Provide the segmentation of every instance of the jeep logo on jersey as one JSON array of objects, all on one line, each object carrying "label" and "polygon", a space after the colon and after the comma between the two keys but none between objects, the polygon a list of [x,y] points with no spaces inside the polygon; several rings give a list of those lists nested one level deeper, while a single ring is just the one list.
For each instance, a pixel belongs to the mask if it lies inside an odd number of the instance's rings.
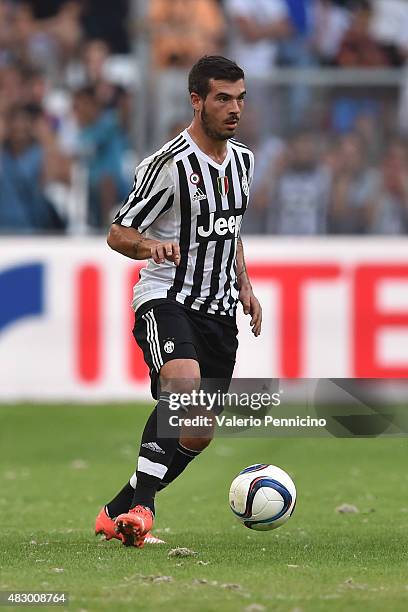
[{"label": "jeep logo on jersey", "polygon": [[242,214],[236,215],[229,211],[221,211],[213,212],[208,215],[199,215],[197,222],[197,235],[196,240],[199,242],[224,239],[225,240],[233,238],[238,236],[242,219]]}]

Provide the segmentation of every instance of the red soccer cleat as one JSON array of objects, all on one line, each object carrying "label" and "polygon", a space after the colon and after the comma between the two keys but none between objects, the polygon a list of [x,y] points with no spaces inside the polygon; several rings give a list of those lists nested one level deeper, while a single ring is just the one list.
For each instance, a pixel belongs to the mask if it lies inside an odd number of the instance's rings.
[{"label": "red soccer cleat", "polygon": [[121,540],[123,539],[116,533],[114,520],[111,519],[106,513],[105,506],[100,511],[96,518],[95,525],[95,535],[101,534],[105,535],[106,541],[114,538]]},{"label": "red soccer cleat", "polygon": [[137,506],[129,510],[129,512],[118,516],[115,521],[115,532],[121,535],[124,546],[135,546],[139,548],[143,547],[152,527],[154,518],[150,509],[138,504]]},{"label": "red soccer cleat", "polygon": [[[105,507],[103,507],[96,518],[95,527],[95,535],[103,534],[107,540],[114,538],[118,539],[124,543],[124,539],[121,533],[117,533],[115,529],[115,521],[109,517],[106,513]],[[144,538],[144,544],[165,544],[165,542],[148,531]]]}]

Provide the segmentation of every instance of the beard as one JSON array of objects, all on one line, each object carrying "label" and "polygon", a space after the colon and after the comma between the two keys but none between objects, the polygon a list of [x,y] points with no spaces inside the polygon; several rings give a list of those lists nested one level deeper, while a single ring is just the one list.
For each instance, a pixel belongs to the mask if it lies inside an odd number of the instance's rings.
[{"label": "beard", "polygon": [[205,109],[205,103],[201,113],[201,122],[203,130],[208,137],[215,140],[220,140],[224,141],[234,136],[235,132],[221,132],[215,129],[212,123],[210,118]]}]

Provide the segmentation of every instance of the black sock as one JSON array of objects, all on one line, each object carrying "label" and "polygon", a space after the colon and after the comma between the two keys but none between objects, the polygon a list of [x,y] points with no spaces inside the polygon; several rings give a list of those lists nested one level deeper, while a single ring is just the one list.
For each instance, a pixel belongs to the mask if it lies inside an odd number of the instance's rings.
[{"label": "black sock", "polygon": [[[201,452],[185,448],[181,443],[179,443],[172,461],[164,478],[160,483],[157,489],[158,492],[165,488],[179,476],[193,459],[198,456]],[[105,507],[109,517],[114,518],[120,514],[128,512],[133,500],[136,482],[136,474],[134,474],[130,480],[112,500]]]},{"label": "black sock", "polygon": [[129,481],[114,498],[107,504],[106,503],[105,509],[108,515],[112,519],[123,513],[127,513],[131,505],[133,499],[134,493],[134,488]]},{"label": "black sock", "polygon": [[160,491],[166,487],[178,477],[185,469],[191,461],[199,455],[202,451],[197,451],[186,448],[179,442],[172,462],[168,469],[168,470],[162,481],[159,483],[158,491]]},{"label": "black sock", "polygon": [[169,393],[162,392],[158,403],[149,418],[145,426],[142,437],[136,473],[137,479],[136,486],[131,506],[142,505],[150,508],[154,514],[154,498],[161,481],[167,472],[172,462],[177,449],[180,431],[180,427],[173,427],[172,430],[173,437],[159,437],[158,432],[158,418],[162,424],[168,422],[169,417],[176,415],[175,411],[170,410],[169,403]]}]

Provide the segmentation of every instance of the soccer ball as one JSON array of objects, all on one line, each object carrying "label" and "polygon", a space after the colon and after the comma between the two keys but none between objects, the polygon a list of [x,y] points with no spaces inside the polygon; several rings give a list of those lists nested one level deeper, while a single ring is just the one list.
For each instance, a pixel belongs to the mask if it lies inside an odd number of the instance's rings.
[{"label": "soccer ball", "polygon": [[288,474],[277,466],[265,464],[256,464],[243,469],[233,481],[230,488],[229,499],[231,510],[240,522],[250,529],[265,531],[274,529],[285,523],[290,517],[295,509],[296,499],[296,489],[294,483]]}]

